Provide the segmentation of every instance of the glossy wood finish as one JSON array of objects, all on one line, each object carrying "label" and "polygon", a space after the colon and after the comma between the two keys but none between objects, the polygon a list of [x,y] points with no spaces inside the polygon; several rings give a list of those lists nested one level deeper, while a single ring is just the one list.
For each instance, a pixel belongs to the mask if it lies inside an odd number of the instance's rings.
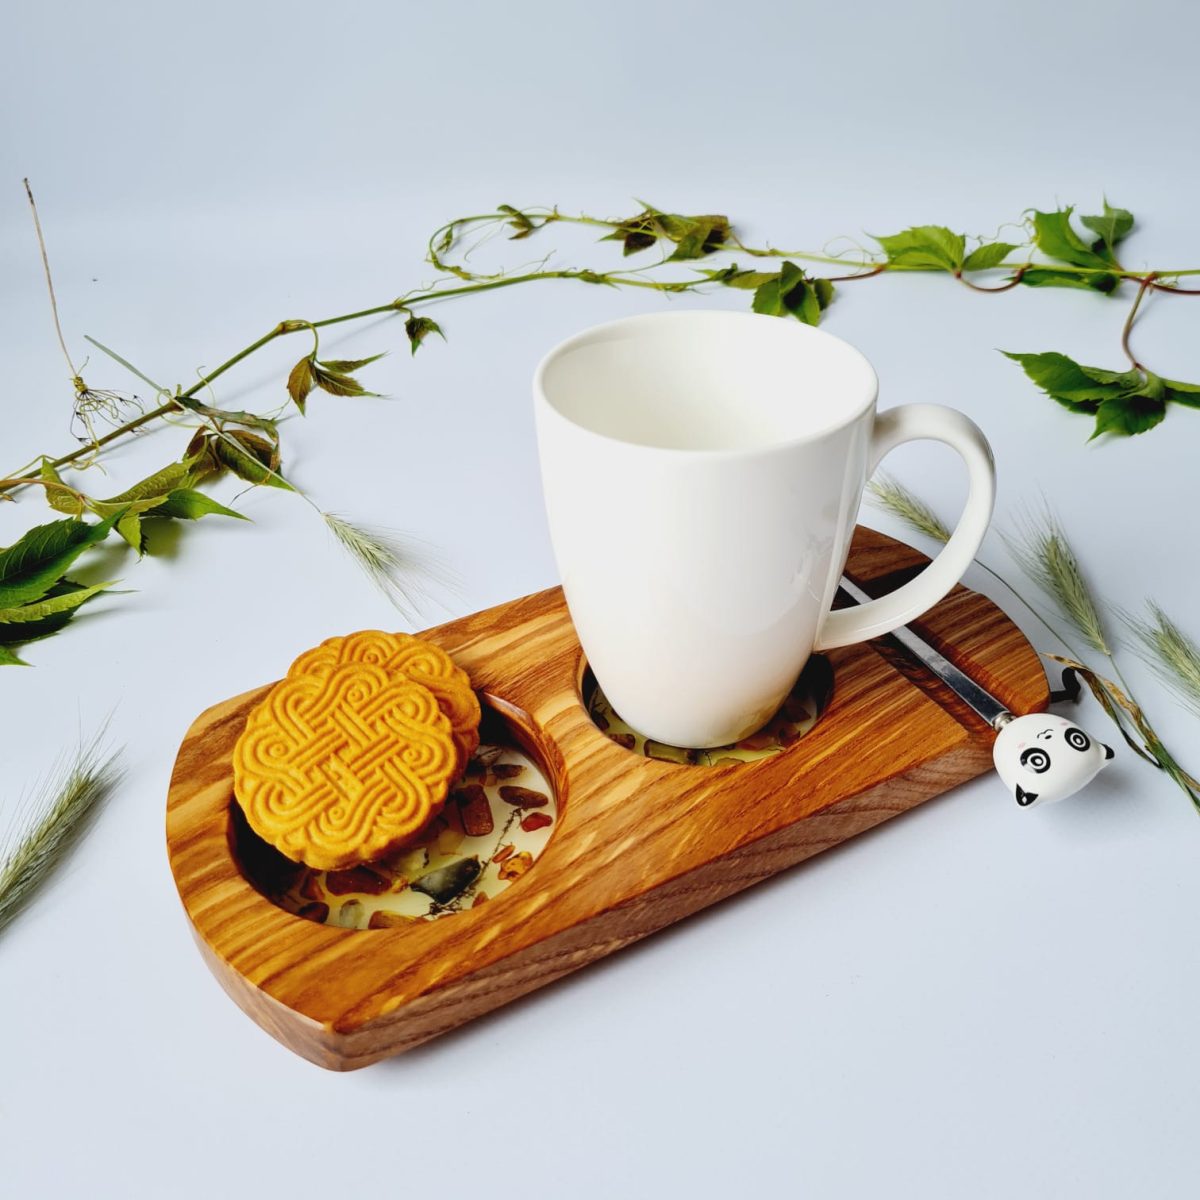
[{"label": "glossy wood finish", "polygon": [[[210,708],[189,729],[176,762],[167,805],[167,841],[172,870],[202,953],[226,991],[254,1020],[289,1048],[322,1066],[343,1071],[367,1065],[447,1031],[989,770],[993,732],[888,639],[832,652],[835,692],[821,722],[795,746],[767,760],[723,767],[688,767],[637,758],[598,732],[580,702],[581,652],[558,588],[461,619],[427,632],[467,670],[484,700],[506,714],[559,789],[560,821],[552,840],[529,873],[488,905],[401,929],[348,930],[316,924],[275,907],[245,880],[230,849],[231,749],[265,686]],[[960,587],[915,628],[1018,713],[1041,709],[1049,700],[1042,667],[1020,632],[989,600]],[[919,553],[879,534],[859,529],[847,573],[869,593],[887,591],[926,562]]]}]

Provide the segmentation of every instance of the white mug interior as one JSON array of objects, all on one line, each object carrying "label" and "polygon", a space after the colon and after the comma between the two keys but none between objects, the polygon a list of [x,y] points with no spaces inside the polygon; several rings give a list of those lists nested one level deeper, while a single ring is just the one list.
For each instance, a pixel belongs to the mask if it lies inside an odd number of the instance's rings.
[{"label": "white mug interior", "polygon": [[863,415],[875,403],[878,387],[875,372],[865,357],[848,343],[797,321],[737,312],[693,311],[642,316],[606,324],[570,339],[551,352],[538,368],[536,387],[557,415],[591,433],[634,445],[685,452],[747,452],[814,438]]}]

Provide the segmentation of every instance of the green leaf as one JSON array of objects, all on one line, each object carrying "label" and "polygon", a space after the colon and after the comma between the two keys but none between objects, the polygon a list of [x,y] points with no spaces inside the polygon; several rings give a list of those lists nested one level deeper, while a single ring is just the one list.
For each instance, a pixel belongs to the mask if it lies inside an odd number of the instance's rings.
[{"label": "green leaf", "polygon": [[189,458],[171,464],[147,477],[120,494],[95,503],[108,506],[134,505],[139,502],[152,499],[157,502],[175,488],[191,486],[197,475],[207,473],[195,459]]},{"label": "green leaf", "polygon": [[1080,216],[1083,225],[1098,235],[1098,241],[1092,248],[1098,251],[1102,246],[1111,253],[1115,248],[1132,230],[1134,223],[1133,215],[1126,209],[1111,207],[1105,197],[1103,214],[1096,216]]},{"label": "green leaf", "polygon": [[671,259],[700,258],[721,248],[730,233],[730,218],[713,211],[699,216],[685,216],[676,212],[665,212],[648,203],[640,216],[653,222],[677,247]]},{"label": "green leaf", "polygon": [[1141,377],[1135,372],[1120,375],[1082,366],[1067,356],[1056,352],[1026,354],[1002,351],[1005,356],[1021,365],[1027,376],[1055,400],[1074,411],[1095,412],[1099,403],[1105,400],[1118,397],[1141,383]]},{"label": "green leaf", "polygon": [[663,236],[676,246],[667,261],[685,261],[700,258],[719,250],[727,241],[732,229],[727,216],[720,214],[706,214],[690,216],[665,212],[643,202],[643,211],[617,224],[612,232],[600,240],[623,240],[625,255],[653,246]]},{"label": "green leaf", "polygon": [[329,363],[311,362],[311,370],[313,379],[317,387],[330,394],[345,397],[357,397],[370,396],[376,394],[366,391],[358,381],[348,374],[333,369]]},{"label": "green leaf", "polygon": [[1079,364],[1079,369],[1090,379],[1102,384],[1116,384],[1121,391],[1136,391],[1142,384],[1142,378],[1138,371],[1132,369],[1120,372],[1116,372],[1105,369],[1087,365]]},{"label": "green leaf", "polygon": [[1150,395],[1134,394],[1106,400],[1100,404],[1096,416],[1096,423],[1092,439],[1107,433],[1123,436],[1130,436],[1145,432],[1159,424],[1165,416],[1166,402],[1164,398]]},{"label": "green leaf", "polygon": [[925,225],[910,228],[891,236],[873,236],[885,252],[889,263],[909,267],[957,271],[963,267],[965,251],[965,237],[941,226]]},{"label": "green leaf", "polygon": [[971,252],[962,264],[962,271],[978,271],[996,268],[1001,265],[1006,257],[1020,247],[1016,245],[1003,242],[996,242],[981,245]]},{"label": "green leaf", "polygon": [[[814,326],[819,324],[822,307],[815,288],[799,269],[789,263],[785,263],[781,275],[780,289],[784,305],[788,312],[806,324]],[[792,274],[787,270],[792,267]]]},{"label": "green leaf", "polygon": [[763,315],[780,316],[785,312],[780,293],[780,275],[776,272],[756,288],[752,302],[752,310]]},{"label": "green leaf", "polygon": [[445,336],[440,326],[433,319],[423,316],[410,316],[405,323],[405,330],[410,342],[411,352],[414,356],[419,348],[429,334],[436,334],[445,340]]},{"label": "green leaf", "polygon": [[82,515],[83,509],[82,501],[71,491],[67,490],[67,486],[49,459],[43,458],[39,471],[39,477],[50,485],[44,489],[47,502],[52,509],[78,517]]},{"label": "green leaf", "polygon": [[[1165,402],[1167,390],[1164,379],[1148,369],[1142,368],[1144,377],[1140,387],[1130,395],[1138,397],[1144,397],[1157,401],[1161,400]],[[1130,371],[1131,375],[1136,373]]]},{"label": "green leaf", "polygon": [[[50,637],[59,632],[71,622],[76,612],[71,611],[48,617],[42,621],[30,622],[26,624],[0,624],[0,665],[5,664],[4,654],[14,646],[24,645]],[[29,665],[22,660],[15,659],[21,665]]]},{"label": "green leaf", "polygon": [[6,646],[0,644],[0,666],[9,665],[14,665],[27,666],[30,665],[20,658]]},{"label": "green leaf", "polygon": [[[755,312],[776,316],[792,315],[806,324],[815,325],[819,323],[821,310],[832,297],[832,284],[827,280],[818,281],[810,280],[797,265],[786,260],[778,273],[768,276],[755,290],[752,307]],[[824,305],[821,300],[821,294],[827,296]],[[815,285],[819,282],[825,286],[820,289]]]},{"label": "green leaf", "polygon": [[[95,595],[113,586],[114,580],[98,584],[77,587],[73,590],[35,602],[19,606],[0,608],[0,625],[25,625],[64,613],[72,612]],[[11,634],[12,630],[4,631]]]},{"label": "green leaf", "polygon": [[127,510],[117,519],[116,528],[118,533],[141,557],[144,547],[144,538],[141,526],[141,518],[137,511]]},{"label": "green leaf", "polygon": [[0,552],[0,607],[8,608],[38,600],[47,593],[85,549],[104,540],[115,523],[115,517],[111,517],[93,525],[76,519],[65,519],[34,527],[13,545]]},{"label": "green leaf", "polygon": [[619,223],[611,233],[600,239],[601,241],[618,240],[623,242],[623,255],[627,256],[656,245],[660,235],[653,214],[647,211]]},{"label": "green leaf", "polygon": [[771,273],[739,268],[736,263],[724,268],[705,271],[701,272],[710,280],[733,288],[745,290],[756,290],[765,283],[778,277],[778,273]]},{"label": "green leaf", "polygon": [[89,508],[97,515],[101,517],[117,516],[119,518],[126,514],[143,515],[162,503],[165,498],[165,493],[125,504],[115,504],[108,501],[89,500]]},{"label": "green leaf", "polygon": [[288,377],[287,388],[289,395],[301,413],[305,413],[307,398],[316,387],[336,396],[352,397],[375,395],[366,390],[350,373],[376,361],[384,355],[378,354],[364,358],[352,360],[317,360],[311,355],[301,359],[292,369]]},{"label": "green leaf", "polygon": [[1200,408],[1200,385],[1183,384],[1165,379],[1150,371],[1133,369],[1118,372],[1079,363],[1060,353],[1024,354],[1003,352],[1022,366],[1029,378],[1058,402],[1073,411],[1095,414],[1096,422],[1092,438],[1105,434],[1124,436],[1136,435],[1153,428],[1164,419],[1168,402],[1174,401]]},{"label": "green leaf", "polygon": [[1119,286],[1120,278],[1111,272],[1101,271],[1075,272],[1046,267],[1034,267],[1026,270],[1021,277],[1021,284],[1033,287],[1070,287],[1097,291],[1108,294],[1113,292]]},{"label": "green leaf", "polygon": [[[220,409],[203,403],[192,398],[177,394],[173,398],[176,403],[189,410],[218,422],[223,425],[232,423],[255,429],[259,429],[272,435],[277,432],[276,420],[245,411]],[[202,432],[198,436],[204,436]]]},{"label": "green leaf", "polygon": [[192,489],[177,489],[164,498],[163,502],[148,513],[150,517],[194,520],[209,514],[222,515],[241,520],[250,520],[243,515],[221,504],[202,492]]},{"label": "green leaf", "polygon": [[1070,223],[1073,207],[1048,212],[1033,212],[1034,240],[1037,248],[1052,258],[1077,266],[1104,268],[1111,265],[1110,259],[1096,252],[1081,239]]},{"label": "green leaf", "polygon": [[707,215],[693,218],[680,218],[674,234],[667,232],[676,243],[676,248],[667,261],[684,261],[700,258],[719,250],[727,240],[730,231],[729,220],[721,215]]},{"label": "green leaf", "polygon": [[243,430],[228,430],[219,435],[210,435],[209,445],[214,456],[238,477],[255,484],[271,486],[287,490],[295,490],[279,473],[279,458],[278,445],[256,434]]},{"label": "green leaf", "polygon": [[215,466],[202,438],[197,452],[191,444],[184,458],[152,474],[123,492],[106,500],[88,500],[88,507],[100,517],[118,515],[117,532],[140,554],[145,546],[139,517],[158,509],[173,491],[191,486],[212,473]]},{"label": "green leaf", "polygon": [[[58,632],[72,620],[79,606],[52,613],[40,618],[9,624],[0,624],[0,650],[5,645],[24,644],[51,636]],[[84,590],[84,585],[64,578],[46,593],[49,598],[72,594]]]},{"label": "green leaf", "polygon": [[836,290],[835,285],[827,278],[816,278],[811,282],[821,310],[827,308],[834,298]]},{"label": "green leaf", "polygon": [[627,256],[652,247],[657,244],[658,237],[653,233],[635,230],[627,233],[623,239],[623,256]]},{"label": "green leaf", "polygon": [[286,385],[289,396],[303,415],[306,411],[306,400],[316,385],[314,374],[314,358],[310,355],[303,358],[296,363],[289,374]]},{"label": "green leaf", "polygon": [[348,373],[362,368],[384,357],[387,352],[383,352],[365,358],[350,360],[323,360],[321,365],[328,369],[337,373]]},{"label": "green leaf", "polygon": [[1191,407],[1200,407],[1200,385],[1180,382],[1174,380],[1164,379],[1167,397],[1170,400]]},{"label": "green leaf", "polygon": [[506,223],[517,232],[511,235],[510,240],[519,240],[529,236],[539,227],[532,217],[512,206],[507,204],[498,205],[498,211],[508,215],[511,219]]}]

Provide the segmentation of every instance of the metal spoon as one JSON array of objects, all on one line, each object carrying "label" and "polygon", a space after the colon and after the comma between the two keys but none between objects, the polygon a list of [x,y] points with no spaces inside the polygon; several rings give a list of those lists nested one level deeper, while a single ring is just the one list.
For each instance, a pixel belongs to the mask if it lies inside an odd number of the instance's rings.
[{"label": "metal spoon", "polygon": [[[998,733],[992,753],[996,771],[1020,807],[1031,807],[1060,800],[1082,789],[1114,756],[1113,750],[1064,718],[1044,712],[1017,716],[906,625],[890,634]],[[843,575],[840,588],[858,604],[867,603],[871,597]]]}]

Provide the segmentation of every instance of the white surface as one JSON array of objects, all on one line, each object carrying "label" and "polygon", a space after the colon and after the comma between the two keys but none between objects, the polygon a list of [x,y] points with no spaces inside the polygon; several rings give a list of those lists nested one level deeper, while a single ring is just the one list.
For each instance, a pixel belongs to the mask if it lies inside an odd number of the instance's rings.
[{"label": "white surface", "polygon": [[[974,562],[994,507],[995,477],[990,449],[978,428],[958,411],[935,405],[901,405],[876,418],[877,379],[869,364],[848,343],[816,328],[750,311],[664,311],[603,324],[569,339],[543,359],[534,376],[535,418],[547,519],[564,592],[584,652],[606,697],[623,719],[647,737],[673,745],[708,748],[730,745],[765,725],[791,690],[815,645],[828,650],[888,633],[938,604]],[[919,438],[944,442],[959,451],[968,470],[969,497],[959,526],[932,566],[883,598],[831,614],[866,480],[890,449]]]},{"label": "white surface", "polygon": [[[294,654],[329,633],[391,622],[391,612],[332,546],[303,503],[266,491],[241,501],[254,527],[207,520],[185,532],[173,560],[118,565],[134,594],[99,605],[70,632],[32,650],[35,669],[0,676],[5,809],[80,726],[90,731],[114,705],[113,737],[129,744],[130,777],[71,867],[0,942],[0,1190],[15,1196],[339,1195],[366,1188],[419,1196],[462,1190],[539,1197],[774,1195],[1004,1197],[1189,1195],[1200,1163],[1195,919],[1200,907],[1200,824],[1182,796],[1123,753],[1078,801],[1024,813],[990,780],[966,788],[441,1042],[350,1077],[325,1074],[278,1047],[225,998],[193,948],[162,849],[164,794],[174,751],[189,720],[208,704],[278,674]],[[73,349],[91,332],[167,382],[186,381],[283,317],[341,312],[423,281],[422,239],[440,220],[502,201],[625,213],[634,194],[680,211],[728,210],[754,236],[790,246],[932,220],[987,234],[1027,206],[1111,198],[1142,218],[1128,259],[1166,267],[1200,265],[1193,59],[1200,19],[1189,4],[830,5],[256,5],[26,5],[5,9],[0,185],[3,466],[66,444],[69,389],[50,328],[19,177],[35,181]],[[349,333],[345,352],[395,351],[368,375],[388,400],[319,398],[286,429],[291,471],[323,504],[409,528],[445,548],[469,582],[465,612],[554,582],[538,489],[528,388],[534,362],[553,342],[591,323],[656,307],[642,295],[548,283],[446,306],[447,336],[411,361],[394,322]],[[1086,425],[1041,397],[995,349],[1061,349],[1112,366],[1125,304],[1052,289],[975,297],[931,276],[847,284],[827,327],[862,348],[880,372],[883,405],[923,399],[960,405],[996,445],[1003,516],[1046,493],[1111,601],[1135,606],[1150,592],[1196,631],[1197,560],[1192,490],[1200,413],[1173,411],[1161,429],[1127,444],[1085,446]],[[1200,379],[1196,300],[1155,300],[1136,338],[1145,358],[1176,378]],[[274,404],[297,343],[268,351],[221,384],[223,403]],[[951,516],[962,484],[938,448],[900,450],[891,467]],[[183,435],[161,432],[112,458],[113,490],[176,451]],[[1195,724],[1147,687],[1163,732],[1189,750]],[[35,499],[0,511],[0,543],[41,512]],[[124,387],[120,374],[93,357],[89,378]],[[728,294],[681,303],[732,306],[746,298]]]}]

